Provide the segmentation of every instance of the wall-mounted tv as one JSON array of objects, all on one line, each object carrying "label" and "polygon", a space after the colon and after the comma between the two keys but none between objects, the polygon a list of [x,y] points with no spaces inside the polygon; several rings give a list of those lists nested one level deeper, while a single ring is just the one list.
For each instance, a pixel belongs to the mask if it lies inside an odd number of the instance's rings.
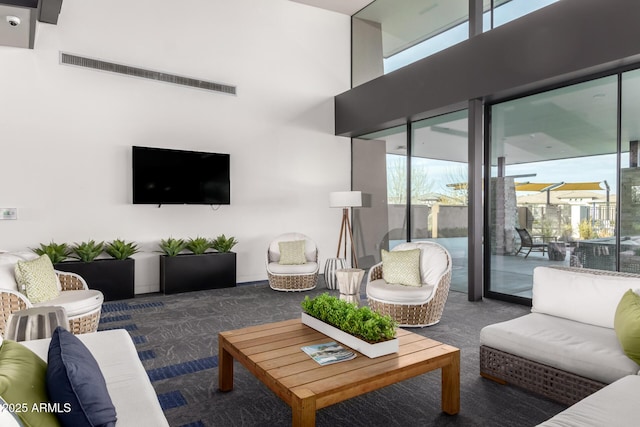
[{"label": "wall-mounted tv", "polygon": [[195,204],[226,205],[230,204],[230,155],[226,154],[133,146],[132,151],[133,181],[133,204]]}]

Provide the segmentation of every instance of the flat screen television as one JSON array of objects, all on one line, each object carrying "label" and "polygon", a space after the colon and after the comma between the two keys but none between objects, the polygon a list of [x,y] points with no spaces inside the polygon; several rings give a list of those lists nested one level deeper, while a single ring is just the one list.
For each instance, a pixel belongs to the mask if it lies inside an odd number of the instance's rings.
[{"label": "flat screen television", "polygon": [[132,151],[133,183],[133,204],[193,204],[226,205],[230,204],[230,155],[226,154],[133,146]]}]

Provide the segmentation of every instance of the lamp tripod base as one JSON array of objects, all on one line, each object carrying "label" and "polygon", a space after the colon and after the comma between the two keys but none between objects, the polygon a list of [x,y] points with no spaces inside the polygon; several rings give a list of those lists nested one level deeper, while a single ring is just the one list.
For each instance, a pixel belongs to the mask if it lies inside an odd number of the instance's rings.
[{"label": "lamp tripod base", "polygon": [[353,238],[352,230],[349,218],[348,208],[343,208],[343,213],[338,246],[336,255],[336,259],[340,257],[340,253],[344,239],[343,257],[346,261],[347,257],[347,246],[351,245],[351,263],[352,267],[357,268],[357,258],[354,245]]}]

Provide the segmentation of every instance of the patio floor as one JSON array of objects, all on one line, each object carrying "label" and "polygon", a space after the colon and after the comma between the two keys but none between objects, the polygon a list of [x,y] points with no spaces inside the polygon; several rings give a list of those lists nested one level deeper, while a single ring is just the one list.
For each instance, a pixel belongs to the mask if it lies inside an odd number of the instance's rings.
[{"label": "patio floor", "polygon": [[[533,269],[538,266],[569,266],[569,252],[563,261],[550,260],[546,251],[544,255],[540,252],[531,252],[526,259],[523,254],[515,255],[491,255],[491,275],[492,291],[528,298],[532,298],[532,283]],[[451,290],[467,293],[468,289],[468,259],[467,238],[456,238],[423,239],[438,243],[445,247],[450,253],[452,258],[452,275]],[[401,241],[390,242],[391,248]]]}]

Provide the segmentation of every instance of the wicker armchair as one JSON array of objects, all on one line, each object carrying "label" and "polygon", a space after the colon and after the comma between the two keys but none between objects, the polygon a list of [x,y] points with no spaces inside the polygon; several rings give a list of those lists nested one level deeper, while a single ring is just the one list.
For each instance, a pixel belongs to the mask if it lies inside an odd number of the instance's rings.
[{"label": "wicker armchair", "polygon": [[421,249],[420,262],[420,273],[422,285],[419,287],[388,283],[383,278],[383,263],[375,264],[369,271],[366,290],[369,308],[383,315],[389,315],[402,327],[422,327],[434,325],[440,321],[450,288],[452,263],[450,254],[445,248],[435,242],[413,242],[411,243],[403,243],[395,247],[392,251],[417,249]]},{"label": "wicker armchair", "polygon": [[[300,233],[287,233],[276,237],[270,244],[266,256],[266,266],[270,287],[275,290],[282,291],[302,291],[314,289],[316,286],[319,272],[318,255],[318,250],[315,242],[305,235]],[[282,242],[305,240],[305,252],[306,264],[284,265],[279,263],[280,258],[279,243]]]},{"label": "wicker armchair", "polygon": [[5,253],[0,255],[0,334],[4,334],[7,320],[11,313],[28,308],[47,306],[59,306],[65,308],[69,324],[69,330],[75,334],[93,332],[97,331],[103,298],[101,291],[89,289],[84,279],[78,274],[58,271],[55,272],[60,282],[60,293],[58,297],[48,301],[32,304],[23,293],[19,292],[13,274],[16,261],[33,259],[33,254],[22,253],[16,254]]},{"label": "wicker armchair", "polygon": [[59,297],[53,300],[36,304],[32,304],[23,293],[9,289],[0,289],[0,334],[4,333],[8,317],[13,312],[33,307],[52,306],[63,306],[67,311],[70,331],[75,334],[89,333],[97,331],[103,299],[102,292],[95,290],[90,290],[82,277],[74,273],[55,271],[61,283],[61,293]]}]

